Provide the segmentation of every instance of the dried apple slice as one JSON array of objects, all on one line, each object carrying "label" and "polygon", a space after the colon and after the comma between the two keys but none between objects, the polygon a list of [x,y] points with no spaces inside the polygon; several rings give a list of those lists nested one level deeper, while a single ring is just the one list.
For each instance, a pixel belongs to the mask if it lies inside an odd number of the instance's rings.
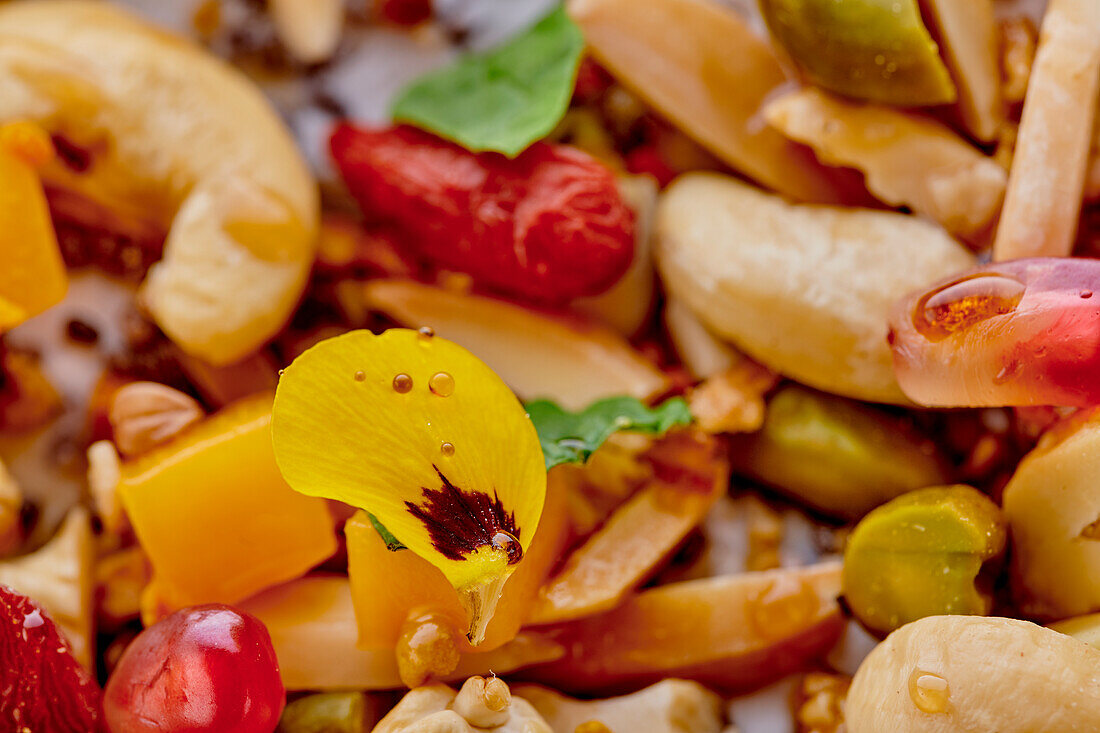
[{"label": "dried apple slice", "polygon": [[668,293],[688,306],[710,331],[727,339],[763,365],[806,384],[834,393],[872,401],[902,403],[906,401],[894,378],[886,336],[886,320],[897,295],[972,265],[973,256],[936,226],[915,217],[890,212],[790,204],[725,175],[692,172],[681,177],[666,190],[657,212],[657,264]]},{"label": "dried apple slice", "polygon": [[[690,464],[679,463],[673,471],[661,471],[613,513],[610,518],[569,557],[563,569],[540,590],[538,602],[530,618],[531,623],[544,624],[570,620],[609,610],[655,570],[656,566],[670,554],[699,522],[713,503],[728,487],[729,467],[719,454],[718,441],[702,436],[683,435],[662,442],[673,447],[664,451],[667,460],[690,459]],[[667,480],[659,477],[671,473]]]},{"label": "dried apple slice", "polygon": [[1074,244],[1100,84],[1100,4],[1093,0],[1051,0],[1043,20],[1040,39],[1026,95],[1004,207],[993,250],[994,260],[1007,260],[1028,257],[1069,255]]},{"label": "dried apple slice", "polygon": [[769,95],[788,81],[772,49],[735,13],[710,0],[647,0],[642,6],[632,0],[571,0],[567,7],[570,15],[579,26],[593,55],[613,73],[617,79],[723,161],[765,185],[799,201],[837,202],[841,195],[830,176],[806,151],[759,123],[758,112]]},{"label": "dried apple slice", "polygon": [[267,100],[245,76],[198,47],[143,22],[109,3],[72,0],[55,3],[4,4],[0,9],[0,34],[4,39],[0,65],[0,122],[26,117],[91,152],[87,164],[74,171],[57,161],[43,170],[43,179],[50,185],[82,195],[130,218],[154,222],[168,232],[163,259],[151,269],[143,287],[144,298],[158,325],[187,352],[217,364],[230,363],[250,353],[280,329],[298,301],[310,271],[318,225],[318,187],[292,137]]},{"label": "dried apple slice", "polygon": [[716,577],[670,584],[643,591],[608,613],[548,628],[552,637],[568,650],[561,660],[526,671],[525,676],[563,690],[591,692],[636,688],[667,677],[692,679],[723,691],[742,691],[760,686],[802,668],[833,645],[845,624],[836,599],[840,593],[841,563],[831,562],[812,566]]},{"label": "dried apple slice", "polygon": [[603,327],[562,315],[538,312],[492,298],[463,294],[406,280],[376,280],[363,286],[366,304],[413,328],[429,326],[439,335],[465,347],[495,371],[523,400],[546,398],[569,410],[580,410],[601,397],[627,395],[643,399],[665,392],[669,383],[665,375],[634,351],[620,335]]},{"label": "dried apple slice", "polygon": [[5,585],[38,601],[65,635],[74,656],[86,669],[94,669],[93,602],[93,586],[94,540],[88,513],[80,507],[70,510],[55,536],[45,545],[34,553],[0,562],[0,585]]},{"label": "dried apple slice", "polygon": [[[288,690],[397,689],[402,686],[393,649],[364,650],[357,648],[358,629],[349,581],[345,576],[306,576],[268,590],[239,604],[240,608],[259,618],[268,629],[277,655],[284,684]],[[492,672],[505,674],[528,665],[556,659],[563,653],[560,645],[537,634],[525,632],[493,652],[471,653],[462,656],[457,667],[447,679],[463,679],[467,676]]]},{"label": "dried apple slice", "polygon": [[806,88],[780,97],[765,108],[764,115],[769,123],[793,139],[811,146],[823,162],[863,170],[868,190],[890,206],[906,206],[937,221],[949,231],[963,237],[973,238],[986,228],[998,212],[1004,195],[1007,176],[1003,168],[941,123],[882,106],[849,103],[815,89]]}]

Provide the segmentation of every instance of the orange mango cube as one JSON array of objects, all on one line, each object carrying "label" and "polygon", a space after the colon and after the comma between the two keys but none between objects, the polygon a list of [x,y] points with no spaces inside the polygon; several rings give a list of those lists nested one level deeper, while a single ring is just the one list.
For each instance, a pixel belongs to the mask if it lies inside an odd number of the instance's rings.
[{"label": "orange mango cube", "polygon": [[0,333],[59,302],[64,297],[67,287],[67,278],[42,186],[34,165],[36,161],[25,151],[39,134],[43,137],[46,151],[53,153],[49,141],[44,132],[23,123],[13,123],[0,128],[0,223],[0,251],[3,255],[3,265],[0,269]]},{"label": "orange mango cube", "polygon": [[160,601],[172,608],[207,602],[234,603],[273,585],[298,577],[334,553],[337,547],[332,519],[323,500],[296,493],[284,482],[274,460],[270,431],[271,395],[259,395],[236,403],[204,420],[168,444],[123,465],[119,493],[131,523],[151,563]]}]

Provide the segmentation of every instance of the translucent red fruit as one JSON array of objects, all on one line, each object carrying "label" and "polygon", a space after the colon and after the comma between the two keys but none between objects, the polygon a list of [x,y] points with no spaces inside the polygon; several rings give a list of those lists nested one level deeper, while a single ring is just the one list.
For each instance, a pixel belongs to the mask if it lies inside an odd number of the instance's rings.
[{"label": "translucent red fruit", "polygon": [[249,614],[218,603],[179,610],[142,632],[126,649],[106,686],[104,705],[105,719],[112,733],[272,733],[285,706],[285,692],[269,634],[261,622]]},{"label": "translucent red fruit", "polygon": [[73,657],[68,643],[51,620],[34,601],[4,586],[0,586],[0,730],[60,733],[95,733],[102,730],[100,708],[100,690],[88,672]]},{"label": "translucent red fruit", "polygon": [[898,303],[891,316],[889,337],[897,379],[904,392],[916,403],[932,406],[1018,406],[1033,405],[1088,406],[1100,404],[1100,265],[1100,261],[1076,258],[1035,258],[986,265],[910,295]]}]

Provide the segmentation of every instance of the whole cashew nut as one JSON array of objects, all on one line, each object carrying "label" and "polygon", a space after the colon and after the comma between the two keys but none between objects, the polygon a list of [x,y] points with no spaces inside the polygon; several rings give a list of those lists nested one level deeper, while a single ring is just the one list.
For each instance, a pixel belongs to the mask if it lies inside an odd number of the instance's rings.
[{"label": "whole cashew nut", "polygon": [[967,616],[930,616],[902,627],[878,645],[863,662],[853,680],[845,706],[846,725],[850,733],[957,733],[1058,731],[1062,733],[1083,733],[1096,730],[1100,714],[1100,651],[1080,640],[1031,623],[1007,618]]},{"label": "whole cashew nut", "polygon": [[308,277],[318,228],[319,204],[316,184],[290,135],[261,93],[240,73],[195,46],[156,29],[107,4],[85,0],[61,0],[57,2],[3,4],[0,17],[0,122],[27,118],[93,152],[87,170],[73,171],[58,162],[42,172],[47,183],[78,192],[116,211],[159,223],[168,231],[163,259],[151,269],[143,286],[144,297],[158,325],[187,352],[213,363],[229,363],[247,355],[279,330],[297,302]]}]

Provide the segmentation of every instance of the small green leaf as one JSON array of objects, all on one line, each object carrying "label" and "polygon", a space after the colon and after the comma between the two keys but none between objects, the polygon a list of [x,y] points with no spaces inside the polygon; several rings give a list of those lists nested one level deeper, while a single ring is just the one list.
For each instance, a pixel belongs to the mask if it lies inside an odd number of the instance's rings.
[{"label": "small green leaf", "polygon": [[681,398],[673,398],[651,409],[632,397],[614,397],[597,401],[582,411],[575,413],[568,412],[552,402],[543,400],[527,403],[526,408],[539,436],[547,469],[562,463],[584,463],[591,454],[614,433],[622,429],[660,435],[675,426],[691,424],[692,417],[687,403]]},{"label": "small green leaf", "polygon": [[450,67],[426,75],[415,81],[399,95],[392,109],[393,119],[411,124],[458,143],[472,151],[496,151],[512,157],[551,132],[564,115],[569,103],[584,44],[582,33],[559,6],[525,32],[488,53],[464,57]]},{"label": "small green leaf", "polygon": [[373,527],[385,543],[388,550],[395,551],[407,549],[374,515],[368,512],[367,515]]}]

